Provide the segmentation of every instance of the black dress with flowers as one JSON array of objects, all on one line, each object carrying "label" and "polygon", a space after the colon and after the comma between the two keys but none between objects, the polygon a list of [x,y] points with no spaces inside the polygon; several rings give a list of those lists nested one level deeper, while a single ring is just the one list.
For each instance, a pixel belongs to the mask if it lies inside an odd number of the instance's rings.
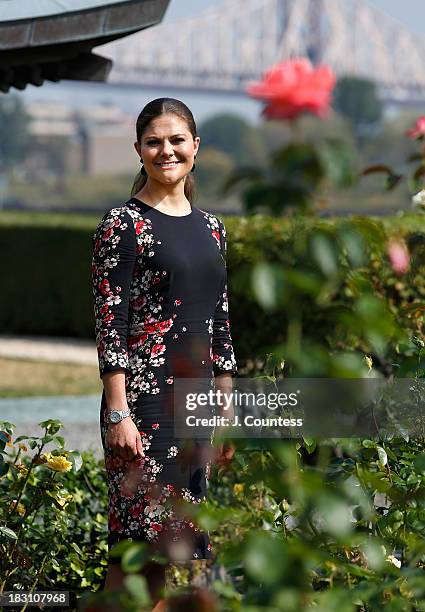
[{"label": "black dress with flowers", "polygon": [[96,338],[100,375],[124,368],[127,401],[131,416],[141,435],[144,456],[130,461],[122,460],[105,445],[106,428],[104,421],[106,402],[103,391],[100,414],[100,426],[109,491],[108,548],[121,539],[143,540],[173,560],[211,558],[211,549],[208,534],[199,529],[191,519],[179,510],[177,502],[180,498],[196,504],[205,499],[211,466],[211,440],[179,440],[174,437],[173,418],[173,383],[179,377],[209,380],[212,387],[214,375],[225,372],[235,375],[237,371],[229,327],[225,257],[226,252],[225,227],[218,217],[194,207],[188,215],[176,217],[163,213],[133,197],[124,204],[105,213],[93,236],[92,273]]}]

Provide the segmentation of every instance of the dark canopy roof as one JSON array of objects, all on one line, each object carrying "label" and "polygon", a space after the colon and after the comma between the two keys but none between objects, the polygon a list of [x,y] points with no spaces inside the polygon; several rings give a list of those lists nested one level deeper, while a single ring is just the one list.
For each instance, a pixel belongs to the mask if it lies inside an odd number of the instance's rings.
[{"label": "dark canopy roof", "polygon": [[61,79],[90,80],[102,81],[106,79],[112,65],[112,61],[92,53],[93,48],[156,24],[161,21],[170,0],[0,0],[0,91],[7,92],[11,86],[23,90],[27,84],[40,85],[46,80],[57,81]]}]

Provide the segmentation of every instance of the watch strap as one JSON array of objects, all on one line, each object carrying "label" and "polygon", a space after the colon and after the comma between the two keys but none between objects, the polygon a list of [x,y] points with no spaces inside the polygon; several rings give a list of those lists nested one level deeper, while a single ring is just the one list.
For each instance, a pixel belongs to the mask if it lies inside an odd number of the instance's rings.
[{"label": "watch strap", "polygon": [[[107,417],[107,422],[112,424],[120,422],[125,418],[129,416],[130,416],[131,412],[129,409],[121,410],[115,410],[115,409],[108,412]],[[115,421],[111,420],[110,417],[112,413],[118,413],[120,417],[120,419]]]}]

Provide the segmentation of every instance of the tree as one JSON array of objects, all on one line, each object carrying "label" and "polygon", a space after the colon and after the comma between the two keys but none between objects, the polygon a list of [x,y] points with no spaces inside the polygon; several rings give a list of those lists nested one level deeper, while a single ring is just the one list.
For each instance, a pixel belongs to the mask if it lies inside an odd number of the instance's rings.
[{"label": "tree", "polygon": [[258,158],[263,151],[258,150],[259,143],[257,138],[252,138],[256,131],[255,128],[242,118],[232,113],[224,113],[213,117],[205,121],[200,127],[199,133],[202,147],[210,147],[223,152],[231,156],[238,165],[242,165],[251,163]]},{"label": "tree", "polygon": [[29,139],[29,133],[28,128],[29,118],[20,99],[14,95],[0,95],[0,172],[8,170],[25,157],[26,149]]},{"label": "tree", "polygon": [[378,95],[375,83],[369,80],[362,78],[346,76],[341,78],[338,82],[334,91],[333,105],[336,111],[348,118],[351,122],[357,139],[359,139],[373,126],[381,120],[383,109],[383,105]]}]

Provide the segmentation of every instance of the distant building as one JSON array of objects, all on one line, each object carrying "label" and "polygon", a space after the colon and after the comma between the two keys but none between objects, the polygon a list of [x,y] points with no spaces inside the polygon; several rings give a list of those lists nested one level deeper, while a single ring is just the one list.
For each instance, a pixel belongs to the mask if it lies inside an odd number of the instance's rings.
[{"label": "distant building", "polygon": [[106,127],[101,126],[97,126],[89,128],[86,133],[85,148],[85,165],[84,172],[90,175],[135,174],[138,169],[138,158],[132,144],[135,139],[134,128],[135,127],[123,124]]},{"label": "distant building", "polygon": [[31,146],[32,154],[27,161],[27,168],[34,172],[40,172],[44,174],[61,175],[70,174],[104,175],[135,174],[138,167],[138,160],[132,144],[135,138],[134,118],[115,106],[95,106],[77,110],[64,104],[57,103],[35,102],[27,105],[26,110],[30,118]]}]

